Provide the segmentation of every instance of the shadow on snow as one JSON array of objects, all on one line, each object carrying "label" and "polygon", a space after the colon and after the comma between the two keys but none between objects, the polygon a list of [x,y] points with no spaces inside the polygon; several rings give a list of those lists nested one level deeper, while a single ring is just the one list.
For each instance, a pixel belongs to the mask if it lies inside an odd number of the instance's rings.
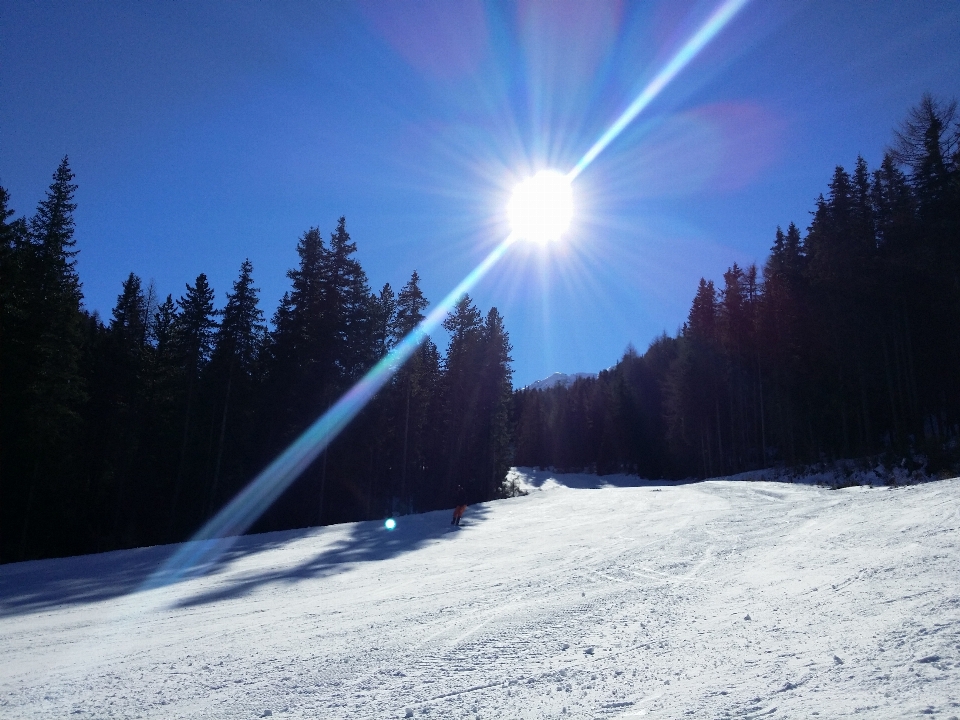
[{"label": "shadow on snow", "polygon": [[260,587],[269,584],[292,583],[348,572],[354,564],[381,561],[414,551],[432,542],[454,539],[457,533],[481,522],[489,512],[488,503],[470,507],[460,528],[456,530],[450,526],[451,509],[398,517],[396,528],[392,531],[385,528],[382,521],[369,521],[350,524],[345,536],[340,538],[316,555],[301,563],[246,573],[234,578],[226,578],[207,591],[190,596],[173,603],[171,607],[187,607],[223,601],[245,596]]},{"label": "shadow on snow", "polygon": [[[265,584],[280,582],[293,582],[348,571],[352,564],[382,560],[416,550],[430,542],[454,537],[449,524],[451,509],[397,517],[397,528],[389,532],[380,520],[266,533],[228,539],[229,546],[215,559],[194,569],[178,582],[227,572],[239,560],[313,537],[320,539],[327,533],[338,533],[339,537],[312,558],[299,564],[225,577],[208,591],[176,602],[175,607],[192,606],[242,596]],[[0,617],[10,617],[59,607],[102,602],[137,592],[179,548],[179,543],[72,557],[22,562],[0,566]],[[464,530],[480,522],[489,513],[486,505],[470,506],[463,524]]]}]

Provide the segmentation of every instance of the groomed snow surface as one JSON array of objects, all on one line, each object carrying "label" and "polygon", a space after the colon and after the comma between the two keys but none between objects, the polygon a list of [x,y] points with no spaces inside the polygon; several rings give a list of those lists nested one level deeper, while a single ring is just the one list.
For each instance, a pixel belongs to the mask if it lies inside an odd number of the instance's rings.
[{"label": "groomed snow surface", "polygon": [[372,522],[241,538],[217,564],[179,583],[148,591],[135,591],[173,548],[153,548],[0,566],[0,718],[511,718],[940,717],[960,717],[960,478],[907,487],[830,489],[810,485],[726,480],[686,484],[648,483],[621,476],[554,475],[520,471],[529,495],[469,508],[459,531],[451,529],[447,512],[401,517],[394,532]]}]

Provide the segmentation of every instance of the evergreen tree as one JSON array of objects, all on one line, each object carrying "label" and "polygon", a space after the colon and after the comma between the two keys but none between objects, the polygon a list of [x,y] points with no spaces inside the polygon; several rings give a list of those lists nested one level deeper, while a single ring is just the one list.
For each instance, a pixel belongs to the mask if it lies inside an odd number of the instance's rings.
[{"label": "evergreen tree", "polygon": [[[265,377],[261,406],[265,426],[258,465],[264,465],[307,427],[333,401],[334,361],[326,300],[328,251],[318,228],[312,227],[301,235],[297,245],[298,266],[286,272],[292,287],[283,297],[273,316],[272,329],[266,342],[264,367]],[[282,528],[284,517],[292,528],[318,523],[321,477],[327,457],[325,452],[320,461],[314,463],[274,505],[255,527],[260,530]]]},{"label": "evergreen tree", "polygon": [[[300,266],[288,273],[294,285],[275,315],[275,329],[270,338],[270,359],[267,372],[275,427],[279,429],[267,442],[267,456],[273,455],[334,403],[338,397],[370,367],[377,356],[377,329],[371,314],[374,309],[366,276],[355,256],[356,247],[346,229],[345,218],[341,217],[327,247],[315,227],[303,235],[298,246]],[[369,470],[369,448],[361,449],[369,434],[360,430],[371,421],[371,408],[360,415],[335,444],[327,448],[275,506],[271,514],[258,528],[272,527],[281,515],[298,516],[297,525],[324,522],[367,505],[368,493],[355,486],[367,484],[357,476]],[[328,475],[333,483],[328,490]]]},{"label": "evergreen tree", "polygon": [[479,469],[471,462],[475,457],[479,438],[480,410],[480,388],[478,382],[481,353],[481,315],[469,296],[465,294],[443,322],[443,327],[450,335],[443,371],[443,425],[445,429],[443,445],[447,465],[441,494],[447,502],[452,501],[457,486],[464,486],[471,503],[481,496],[485,478],[479,477]]},{"label": "evergreen tree", "polygon": [[[426,471],[435,442],[429,420],[435,404],[439,371],[439,354],[433,341],[427,337],[394,378],[391,402],[393,408],[388,422],[396,439],[394,443],[399,452],[395,461],[399,468],[392,493],[399,499],[400,508],[409,510],[417,506],[424,507],[430,504],[430,490],[426,485]],[[398,295],[391,330],[392,342],[397,343],[422,322],[428,303],[419,286],[420,278],[415,270]]]},{"label": "evergreen tree", "polygon": [[10,196],[6,188],[0,187],[0,304],[0,312],[4,313],[0,317],[7,318],[6,313],[11,312],[18,306],[16,299],[18,289],[22,292],[18,284],[20,277],[20,266],[24,261],[23,252],[28,236],[26,222],[22,219],[7,222],[16,212],[9,206]]},{"label": "evergreen tree", "polygon": [[140,467],[140,536],[147,542],[155,543],[168,541],[171,536],[171,497],[180,467],[180,450],[183,446],[185,415],[185,388],[182,350],[177,337],[180,324],[178,306],[170,293],[152,312],[146,382],[146,417],[142,440],[143,450]]},{"label": "evergreen tree", "polygon": [[937,445],[948,439],[942,428],[950,425],[951,403],[947,398],[956,397],[960,391],[960,380],[954,370],[960,362],[960,338],[956,332],[944,332],[943,328],[960,327],[960,123],[957,118],[956,101],[942,102],[926,93],[917,106],[911,109],[896,135],[892,156],[907,171],[916,208],[917,219],[913,233],[912,252],[922,283],[913,292],[913,303],[906,302],[903,335],[907,352],[907,366],[913,365],[917,414],[912,427],[914,437],[922,436]]},{"label": "evergreen tree", "polygon": [[292,282],[292,289],[285,294],[273,318],[273,330],[269,337],[268,395],[275,399],[271,412],[275,435],[268,448],[271,453],[283,446],[303,429],[316,408],[326,406],[325,390],[331,376],[330,339],[327,331],[324,304],[326,261],[327,252],[318,228],[311,228],[301,236],[297,246],[299,266],[286,274]]},{"label": "evergreen tree", "polygon": [[27,222],[25,239],[15,232],[17,278],[15,296],[7,318],[16,319],[12,342],[17,347],[18,358],[9,381],[17,383],[12,407],[14,432],[8,439],[18,460],[8,469],[24,482],[12,505],[20,533],[19,546],[12,553],[22,558],[51,552],[52,548],[66,548],[79,522],[80,491],[71,473],[79,431],[79,410],[87,396],[80,370],[82,350],[81,284],[75,269],[73,199],[76,188],[66,156],[57,168],[45,199],[39,203],[36,214]]},{"label": "evergreen tree", "polygon": [[91,397],[83,411],[85,463],[88,487],[92,489],[91,508],[92,541],[96,547],[123,547],[135,544],[141,518],[138,512],[137,494],[139,489],[130,486],[139,469],[145,425],[150,408],[146,405],[147,394],[146,379],[148,363],[149,309],[140,278],[131,272],[123,283],[109,325],[104,329],[97,320],[88,336],[89,358],[86,375]]},{"label": "evergreen tree", "polygon": [[4,440],[0,445],[0,550],[0,561],[19,559],[22,551],[19,534],[29,489],[24,479],[24,467],[27,462],[23,422],[25,418],[27,397],[24,391],[31,371],[32,350],[31,343],[32,331],[27,320],[30,289],[24,274],[33,255],[26,224],[23,219],[8,221],[15,213],[9,206],[10,194],[0,186],[0,373],[0,431]]},{"label": "evergreen tree", "polygon": [[324,302],[326,323],[331,341],[331,348],[337,368],[336,385],[339,390],[357,379],[370,362],[372,341],[369,314],[368,298],[370,293],[365,274],[360,264],[354,257],[357,247],[346,230],[345,218],[341,216],[335,231],[331,234],[329,252],[326,259]]},{"label": "evergreen tree", "polygon": [[241,265],[239,278],[233,283],[233,292],[228,292],[226,305],[220,313],[222,319],[213,339],[212,363],[229,366],[248,377],[252,377],[259,359],[266,328],[262,311],[259,307],[258,288],[253,287],[252,271],[253,267],[250,260],[246,259]]},{"label": "evergreen tree", "polygon": [[249,446],[254,433],[253,420],[256,384],[258,380],[260,357],[267,329],[259,306],[258,289],[253,287],[252,262],[247,258],[241,265],[239,278],[233,283],[233,291],[227,294],[227,302],[221,313],[222,320],[216,331],[210,365],[211,402],[218,425],[215,461],[207,505],[208,514],[219,503],[223,486],[221,479],[225,459],[228,466],[226,489],[233,491],[243,480],[242,468],[250,462]]},{"label": "evergreen tree", "polygon": [[[900,128],[894,147],[874,173],[860,157],[852,174],[837,166],[804,238],[792,222],[785,233],[779,228],[761,279],[754,268],[730,267],[719,296],[711,283],[701,279],[688,319],[668,356],[667,369],[652,372],[663,384],[661,406],[667,422],[671,472],[710,475],[779,462],[811,462],[883,451],[900,462],[922,449],[931,467],[958,463],[955,448],[960,440],[960,375],[960,335],[944,331],[960,325],[960,135],[953,105],[925,96]],[[654,346],[642,357],[628,352],[612,371],[601,373],[595,382],[540,392],[522,391],[515,396],[519,460],[561,466],[572,458],[605,469],[632,465],[631,450],[656,433],[640,430],[648,420],[638,409],[656,401],[635,399]],[[554,437],[562,438],[562,447],[549,447]]]},{"label": "evergreen tree", "polygon": [[149,311],[146,297],[142,288],[142,280],[132,272],[122,284],[122,291],[115,306],[109,328],[118,345],[130,349],[142,350],[146,344],[149,324]]},{"label": "evergreen tree", "polygon": [[[171,342],[174,356],[178,362],[179,373],[185,386],[185,399],[183,403],[183,432],[180,446],[177,472],[174,480],[170,505],[170,525],[172,537],[176,537],[196,519],[196,511],[180,513],[179,502],[186,478],[192,475],[191,455],[199,454],[201,450],[191,444],[191,439],[196,439],[196,428],[193,423],[196,410],[195,406],[201,380],[201,374],[209,362],[216,328],[214,304],[214,291],[209,285],[205,274],[201,273],[196,279],[194,287],[187,284],[185,294],[177,301],[178,311],[173,323]],[[189,488],[195,492],[199,488],[192,483]],[[189,507],[196,509],[195,502]]]},{"label": "evergreen tree", "polygon": [[481,389],[482,437],[486,447],[480,447],[481,456],[476,459],[478,465],[480,486],[484,498],[494,498],[499,496],[512,460],[512,429],[510,425],[510,405],[512,390],[511,347],[503,319],[494,306],[486,316],[482,329],[482,363],[480,379]]},{"label": "evergreen tree", "polygon": [[394,337],[398,342],[418,325],[425,318],[423,311],[428,307],[428,303],[419,286],[420,280],[418,273],[414,271],[409,280],[399,293],[394,328]]},{"label": "evergreen tree", "polygon": [[55,173],[49,191],[29,223],[31,241],[35,254],[31,269],[35,292],[30,301],[30,323],[38,334],[34,348],[36,367],[34,378],[28,387],[33,407],[29,423],[34,433],[35,448],[39,450],[43,444],[64,439],[75,430],[78,408],[85,396],[79,373],[80,341],[79,319],[82,299],[81,284],[76,269],[73,213],[76,208],[73,198],[77,187],[73,182],[74,176],[65,157]]},{"label": "evergreen tree", "polygon": [[176,306],[171,295],[168,295],[164,302],[159,305],[154,315],[152,327],[152,336],[155,343],[157,355],[163,357],[172,352],[173,348],[174,327],[176,322],[177,314]]},{"label": "evergreen tree", "polygon": [[201,273],[196,279],[194,287],[187,284],[185,294],[177,301],[178,311],[172,329],[172,344],[188,380],[197,380],[209,361],[217,326],[214,307],[214,291],[209,285],[205,274]]},{"label": "evergreen tree", "polygon": [[396,295],[389,283],[385,283],[378,295],[371,295],[369,313],[370,319],[372,348],[374,353],[374,359],[378,360],[386,355],[392,345],[392,329],[394,325],[397,305]]},{"label": "evergreen tree", "polygon": [[675,453],[699,458],[699,475],[708,476],[724,472],[724,441],[720,421],[721,381],[722,369],[719,362],[717,294],[713,282],[701,279],[686,323],[682,329],[677,357],[671,366],[667,382],[668,437]]}]

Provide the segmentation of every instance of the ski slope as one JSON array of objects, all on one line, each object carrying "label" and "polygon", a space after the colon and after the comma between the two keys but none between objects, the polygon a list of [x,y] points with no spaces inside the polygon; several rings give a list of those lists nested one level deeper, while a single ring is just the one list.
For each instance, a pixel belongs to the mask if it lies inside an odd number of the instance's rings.
[{"label": "ski slope", "polygon": [[0,718],[19,718],[718,718],[959,717],[960,696],[960,478],[907,487],[833,489],[773,482],[712,481],[685,485],[641,483],[632,478],[520,473],[530,495],[469,508],[460,531],[450,529],[448,512],[402,517],[393,533],[372,522],[241,538],[215,566],[172,586],[135,592],[172,548],[153,548],[0,567]]}]

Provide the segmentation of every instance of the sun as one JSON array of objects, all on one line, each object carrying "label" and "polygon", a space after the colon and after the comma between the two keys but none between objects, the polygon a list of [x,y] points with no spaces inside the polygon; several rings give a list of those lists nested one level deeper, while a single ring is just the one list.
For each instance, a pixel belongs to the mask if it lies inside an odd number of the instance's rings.
[{"label": "sun", "polygon": [[573,198],[570,180],[563,174],[554,170],[543,170],[520,183],[514,191],[508,206],[508,215],[513,233],[520,239],[544,243],[558,240],[569,227],[573,212]]}]

